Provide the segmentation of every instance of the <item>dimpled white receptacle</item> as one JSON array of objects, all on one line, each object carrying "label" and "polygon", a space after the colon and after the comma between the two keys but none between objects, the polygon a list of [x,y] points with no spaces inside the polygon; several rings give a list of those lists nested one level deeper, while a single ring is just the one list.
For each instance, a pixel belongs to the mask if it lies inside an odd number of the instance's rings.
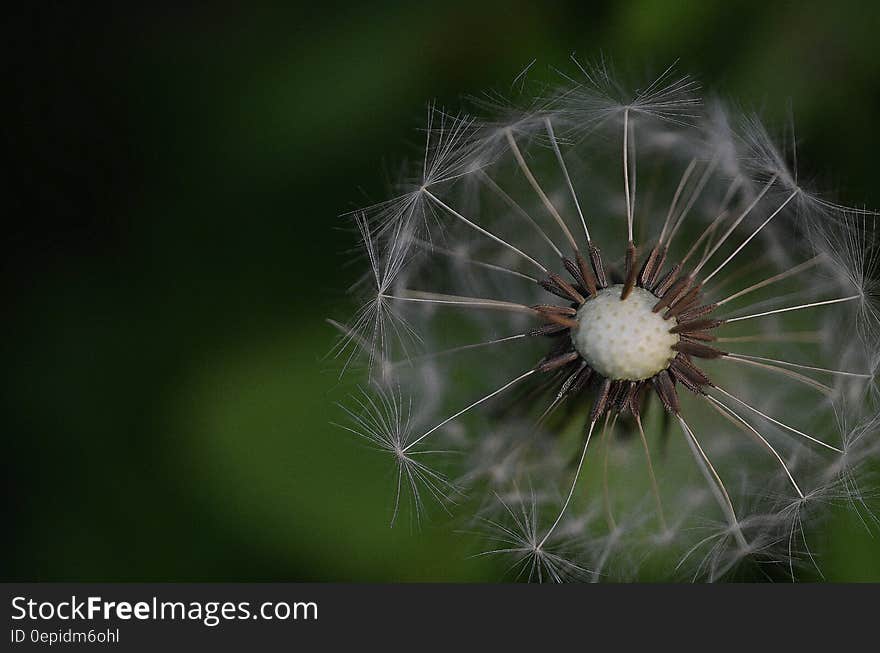
[{"label": "dimpled white receptacle", "polygon": [[624,285],[618,284],[599,291],[596,297],[586,302],[578,311],[577,318],[579,325],[573,334],[573,343],[577,351],[596,372],[611,380],[639,380],[649,378],[666,368],[677,352],[672,348],[679,340],[679,335],[668,332],[678,324],[675,318],[663,319],[663,312],[655,313],[651,310],[658,300],[653,294],[636,286],[626,300],[619,299]]}]

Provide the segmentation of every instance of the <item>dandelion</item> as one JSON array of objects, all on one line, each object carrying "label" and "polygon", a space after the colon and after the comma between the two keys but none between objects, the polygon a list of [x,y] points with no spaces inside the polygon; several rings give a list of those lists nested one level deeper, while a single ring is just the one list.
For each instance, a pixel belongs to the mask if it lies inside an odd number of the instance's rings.
[{"label": "dandelion", "polygon": [[[734,116],[719,101],[702,102],[696,81],[668,70],[642,89],[628,92],[605,67],[575,63],[574,70],[516,110],[493,96],[475,103],[502,116],[482,119],[430,107],[423,154],[395,197],[355,214],[371,272],[355,290],[367,293],[361,309],[342,332],[339,350],[347,369],[358,357],[366,361],[370,390],[348,409],[351,430],[371,440],[397,461],[394,518],[408,489],[417,518],[425,513],[424,491],[481,530],[490,544],[484,554],[509,556],[517,576],[533,580],[618,580],[653,574],[663,578],[722,579],[751,566],[763,575],[796,577],[801,566],[821,567],[806,537],[829,503],[850,502],[870,522],[863,471],[878,447],[878,396],[875,377],[880,360],[875,217],[870,211],[845,208],[807,189],[798,179],[794,153],[779,151],[756,116]],[[526,500],[517,488],[531,487]]]}]

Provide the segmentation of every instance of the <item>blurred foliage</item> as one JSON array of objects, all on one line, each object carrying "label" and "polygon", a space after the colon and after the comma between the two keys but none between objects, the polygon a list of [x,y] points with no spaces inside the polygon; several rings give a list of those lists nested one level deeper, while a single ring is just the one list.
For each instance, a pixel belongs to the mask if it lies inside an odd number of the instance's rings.
[{"label": "blurred foliage", "polygon": [[[348,315],[345,289],[359,271],[353,237],[339,213],[384,196],[382,162],[390,168],[410,152],[426,100],[457,107],[462,95],[506,88],[533,58],[532,77],[551,79],[573,51],[588,59],[603,53],[627,71],[656,70],[675,60],[714,90],[763,109],[770,123],[781,125],[792,102],[806,172],[830,181],[845,202],[880,206],[873,170],[880,110],[880,64],[875,45],[880,6],[869,3],[663,2],[507,2],[368,3],[150,10],[30,4],[4,26],[4,41],[14,49],[7,59],[7,118],[2,132],[12,150],[5,284],[6,462],[11,514],[4,579],[81,580],[496,580],[503,569],[468,556],[475,551],[467,537],[449,531],[441,510],[419,531],[403,523],[389,529],[392,479],[384,462],[331,424],[344,393],[326,355],[335,337],[324,318]],[[853,517],[840,514],[826,532],[828,556],[819,561],[829,580],[880,580],[880,546]]]}]

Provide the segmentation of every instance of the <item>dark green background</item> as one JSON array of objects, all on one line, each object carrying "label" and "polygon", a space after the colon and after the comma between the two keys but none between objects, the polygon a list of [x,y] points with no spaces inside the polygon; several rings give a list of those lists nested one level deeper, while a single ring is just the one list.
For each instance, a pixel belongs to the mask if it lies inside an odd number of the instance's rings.
[{"label": "dark green background", "polygon": [[[506,2],[307,4],[260,9],[225,6],[157,11],[34,4],[5,23],[4,138],[10,149],[5,177],[4,454],[10,512],[2,577],[26,580],[497,580],[500,568],[466,557],[475,550],[468,538],[450,532],[441,512],[419,532],[388,527],[391,479],[384,462],[328,423],[337,415],[332,403],[345,394],[324,357],[335,337],[323,319],[349,315],[344,289],[363,268],[348,250],[356,241],[337,214],[384,196],[384,167],[411,153],[426,100],[457,106],[461,94],[508,88],[518,71],[536,57],[535,77],[550,79],[549,65],[566,66],[570,51],[589,59],[603,52],[623,68],[659,70],[675,59],[711,87],[764,110],[769,121],[781,126],[789,97],[794,105],[804,170],[829,181],[844,201],[880,207],[876,165],[880,111],[880,3],[687,2]],[[821,566],[830,580],[880,580],[880,544],[842,512],[825,531],[830,542]]]}]

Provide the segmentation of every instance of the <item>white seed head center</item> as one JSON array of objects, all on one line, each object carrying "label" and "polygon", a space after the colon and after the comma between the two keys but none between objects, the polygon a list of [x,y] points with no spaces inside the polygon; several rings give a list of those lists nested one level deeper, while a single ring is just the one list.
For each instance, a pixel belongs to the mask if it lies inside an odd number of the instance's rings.
[{"label": "white seed head center", "polygon": [[667,367],[677,352],[671,348],[679,341],[679,335],[668,332],[678,324],[675,318],[663,319],[662,312],[654,313],[651,309],[659,299],[648,291],[636,286],[625,300],[619,299],[624,285],[618,284],[599,291],[596,297],[587,301],[577,312],[578,327],[573,330],[573,343],[576,350],[594,370],[610,380],[638,380],[650,378]]}]

